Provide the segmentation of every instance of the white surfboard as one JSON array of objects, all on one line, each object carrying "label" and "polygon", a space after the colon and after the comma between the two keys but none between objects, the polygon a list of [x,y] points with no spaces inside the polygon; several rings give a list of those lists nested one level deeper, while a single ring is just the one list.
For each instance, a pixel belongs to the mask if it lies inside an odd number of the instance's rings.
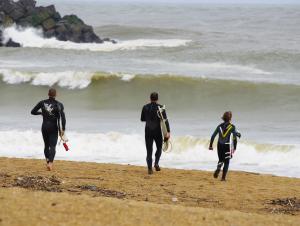
[{"label": "white surfboard", "polygon": [[164,119],[163,115],[163,111],[165,111],[165,106],[161,106],[163,107],[158,107],[158,116],[160,119],[160,123],[162,134],[163,142],[163,146],[162,148],[164,152],[166,152],[170,151],[172,147],[171,143],[169,139],[164,139],[167,137],[168,133],[167,127],[166,124],[167,119]]},{"label": "white surfboard", "polygon": [[232,158],[233,153],[234,149],[233,134],[234,133],[231,133],[229,142],[230,154],[230,158]]}]

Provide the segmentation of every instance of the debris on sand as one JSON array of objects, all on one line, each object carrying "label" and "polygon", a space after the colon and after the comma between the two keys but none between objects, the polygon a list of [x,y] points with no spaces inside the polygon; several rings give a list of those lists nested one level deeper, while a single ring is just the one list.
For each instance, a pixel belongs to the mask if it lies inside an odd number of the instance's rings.
[{"label": "debris on sand", "polygon": [[294,215],[298,212],[300,211],[300,200],[295,197],[293,198],[277,199],[268,201],[268,204],[273,206],[275,207],[269,208],[269,209],[271,213],[284,214],[289,214]]},{"label": "debris on sand", "polygon": [[6,173],[2,172],[0,172],[0,186],[3,187],[10,187],[9,183],[11,176]]},{"label": "debris on sand", "polygon": [[126,197],[126,193],[116,191],[107,189],[103,189],[98,187],[94,185],[82,185],[77,187],[80,188],[82,190],[97,192],[100,196],[110,197],[122,199]]},{"label": "debris on sand", "polygon": [[62,190],[59,186],[62,182],[60,179],[53,175],[54,176],[49,177],[35,176],[21,176],[16,179],[15,180],[14,186],[22,187],[23,188],[27,188],[35,190],[39,190],[53,192],[62,192]]}]

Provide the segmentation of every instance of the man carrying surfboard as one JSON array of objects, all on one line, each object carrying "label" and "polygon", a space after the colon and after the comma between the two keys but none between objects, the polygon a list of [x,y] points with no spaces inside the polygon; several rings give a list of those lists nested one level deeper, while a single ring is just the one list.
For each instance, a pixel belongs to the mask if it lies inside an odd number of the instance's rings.
[{"label": "man carrying surfboard", "polygon": [[[145,131],[145,140],[147,152],[147,158],[146,158],[148,169],[148,174],[153,174],[152,165],[153,143],[155,141],[157,149],[155,155],[155,159],[154,166],[156,171],[160,171],[159,162],[161,156],[162,150],[163,141],[170,138],[170,126],[167,117],[166,112],[162,105],[158,104],[158,93],[154,92],[150,96],[150,103],[144,106],[142,110],[141,117],[141,122],[146,122]],[[163,137],[161,122],[165,123],[166,130]],[[163,116],[163,119],[160,117]]]},{"label": "man carrying surfboard", "polygon": [[[47,164],[47,168],[50,172],[52,170],[54,158],[56,153],[56,146],[58,138],[58,132],[61,137],[64,137],[64,134],[66,123],[64,108],[63,104],[59,102],[55,99],[56,97],[56,91],[54,88],[50,88],[48,93],[49,99],[43,100],[41,101],[32,109],[31,114],[34,115],[43,115],[42,133],[44,142],[44,153],[46,160]],[[61,119],[61,125],[59,124]]]},{"label": "man carrying surfboard", "polygon": [[222,179],[220,180],[224,181],[226,180],[226,176],[228,171],[230,160],[237,147],[237,137],[241,137],[241,134],[237,132],[235,127],[231,122],[232,116],[232,112],[230,111],[226,111],[228,112],[225,112],[222,118],[224,122],[217,127],[212,136],[210,141],[209,150],[213,150],[213,143],[216,136],[217,135],[219,135],[217,150],[218,148],[218,156],[219,160],[218,163],[217,168],[214,173],[214,178],[218,178],[218,176],[220,172],[223,165],[224,165],[223,170]]}]

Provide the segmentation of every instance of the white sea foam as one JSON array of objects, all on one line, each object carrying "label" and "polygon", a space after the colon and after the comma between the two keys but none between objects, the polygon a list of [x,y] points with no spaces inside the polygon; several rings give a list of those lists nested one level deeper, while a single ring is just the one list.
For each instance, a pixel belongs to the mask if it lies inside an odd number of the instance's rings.
[{"label": "white sea foam", "polygon": [[0,73],[3,81],[9,84],[14,84],[29,83],[29,82],[33,85],[40,85],[51,86],[56,84],[62,87],[66,87],[72,89],[78,88],[81,89],[86,88],[91,82],[92,77],[94,73],[86,72],[79,72],[69,71],[59,72],[37,73],[23,72],[7,69],[0,69]]},{"label": "white sea foam", "polygon": [[99,51],[108,52],[120,50],[131,50],[147,48],[154,47],[162,47],[171,48],[175,47],[184,46],[188,44],[192,40],[172,39],[166,39],[162,40],[152,39],[139,39],[133,40],[121,41],[116,44],[110,42],[106,42],[101,44],[93,43],[76,43],[68,41],[60,41],[54,38],[47,39],[43,37],[42,31],[34,28],[30,28],[22,29],[15,26],[11,26],[13,27],[5,28],[3,34],[5,43],[11,38],[15,41],[19,43],[24,47],[43,48],[49,48],[71,50],[80,50]]},{"label": "white sea foam", "polygon": [[[73,132],[69,132],[68,136],[70,140],[69,145],[71,149],[69,152],[64,151],[62,145],[58,146],[57,153],[57,159],[80,161],[84,161],[140,165],[145,165],[145,149],[143,136],[135,134],[124,134],[113,132],[102,134],[89,134]],[[241,170],[295,177],[300,177],[300,169],[299,164],[300,158],[298,147],[288,146],[285,151],[278,151],[278,147],[271,145],[265,145],[263,149],[257,150],[255,144],[240,143],[234,157],[231,162],[230,168],[234,170]],[[191,169],[214,170],[217,160],[217,156],[216,151],[207,151],[208,140],[189,136],[177,137],[173,138],[173,149],[171,153],[163,153],[161,161],[161,165],[165,167],[187,169]],[[31,130],[27,131],[21,131],[13,130],[11,131],[0,131],[0,155],[7,157],[36,158],[43,158],[43,144],[40,132]]]},{"label": "white sea foam", "polygon": [[[56,84],[61,87],[65,87],[71,89],[82,89],[88,87],[92,81],[93,78],[97,78],[96,74],[92,72],[69,71],[57,72],[38,72],[40,73],[34,72],[18,71],[10,69],[0,69],[0,75],[5,83],[10,84],[14,84],[29,83],[36,86],[52,86]],[[128,82],[135,78],[135,74],[120,73],[112,74],[114,73],[101,74],[102,77],[115,77],[119,78],[123,81]]]}]

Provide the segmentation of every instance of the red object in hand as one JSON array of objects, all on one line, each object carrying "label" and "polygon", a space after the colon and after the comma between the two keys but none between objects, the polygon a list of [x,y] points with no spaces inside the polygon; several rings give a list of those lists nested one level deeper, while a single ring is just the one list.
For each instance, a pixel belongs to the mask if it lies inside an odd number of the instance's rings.
[{"label": "red object in hand", "polygon": [[63,143],[63,145],[66,151],[69,151],[69,147],[68,147],[67,143]]}]

